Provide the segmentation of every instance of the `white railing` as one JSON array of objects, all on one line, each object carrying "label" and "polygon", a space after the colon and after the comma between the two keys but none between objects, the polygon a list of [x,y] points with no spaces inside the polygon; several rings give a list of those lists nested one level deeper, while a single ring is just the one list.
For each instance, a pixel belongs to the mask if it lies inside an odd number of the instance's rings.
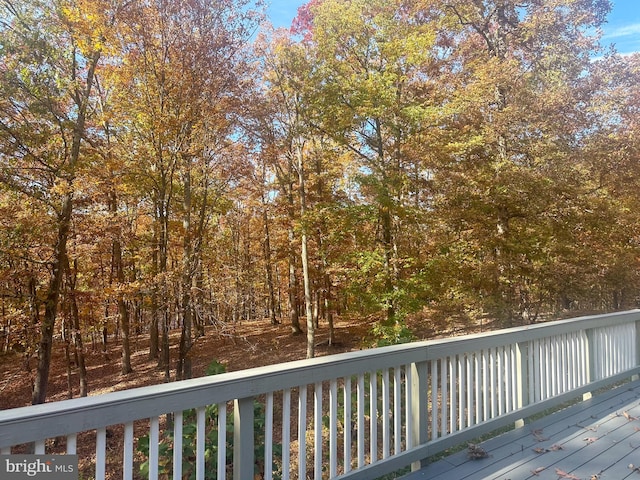
[{"label": "white railing", "polygon": [[[91,464],[92,471],[85,475],[100,480],[109,472],[117,472],[113,478],[134,479],[166,477],[177,479],[193,473],[197,479],[253,479],[255,474],[264,479],[371,479],[412,465],[414,469],[428,456],[601,387],[639,373],[640,310],[580,318],[461,337],[381,348],[263,367],[197,379],[36,406],[0,411],[0,453],[23,451],[25,443],[35,443],[35,453],[78,453],[90,437],[96,453],[81,455],[81,465]],[[115,446],[108,432],[123,429],[122,441]],[[143,478],[140,471],[141,449],[148,467]]]}]

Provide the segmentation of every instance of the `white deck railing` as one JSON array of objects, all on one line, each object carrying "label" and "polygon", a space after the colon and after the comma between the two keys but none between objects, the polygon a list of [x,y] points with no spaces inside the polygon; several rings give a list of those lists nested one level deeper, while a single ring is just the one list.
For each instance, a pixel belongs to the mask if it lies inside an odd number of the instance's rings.
[{"label": "white deck railing", "polygon": [[[24,443],[35,442],[35,453],[57,453],[55,445],[66,444],[66,453],[75,454],[87,435],[95,436],[95,457],[79,460],[91,463],[97,480],[104,479],[107,472],[117,471],[115,478],[140,479],[140,437],[148,435],[148,478],[168,477],[178,479],[193,472],[196,479],[253,479],[255,474],[264,479],[299,479],[314,478],[371,479],[411,465],[417,469],[424,458],[451,446],[640,372],[640,310],[626,312],[586,317],[474,335],[381,348],[257,368],[208,377],[23,408],[0,411],[0,454],[18,451]],[[114,447],[107,432],[122,427],[124,440]],[[66,441],[52,442],[55,437],[66,437]]]}]

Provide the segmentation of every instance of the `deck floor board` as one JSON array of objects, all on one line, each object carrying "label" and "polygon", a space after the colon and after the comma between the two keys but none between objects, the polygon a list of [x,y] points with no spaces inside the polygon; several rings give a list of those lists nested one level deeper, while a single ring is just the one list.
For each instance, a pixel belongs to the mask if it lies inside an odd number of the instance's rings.
[{"label": "deck floor board", "polygon": [[585,401],[536,420],[522,427],[487,440],[479,445],[490,455],[487,459],[471,460],[465,450],[446,457],[404,477],[403,480],[525,480],[563,480],[601,480],[640,479],[640,381],[636,381],[605,392]]}]

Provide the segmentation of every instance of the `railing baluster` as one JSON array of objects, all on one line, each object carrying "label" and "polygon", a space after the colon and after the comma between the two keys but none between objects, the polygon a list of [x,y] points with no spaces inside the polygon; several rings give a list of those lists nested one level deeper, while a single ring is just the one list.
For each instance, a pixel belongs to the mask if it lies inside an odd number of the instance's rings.
[{"label": "railing baluster", "polygon": [[206,407],[200,407],[196,409],[196,480],[204,480],[205,476],[205,448],[206,432],[205,428],[206,424]]},{"label": "railing baluster", "polygon": [[440,426],[441,436],[446,436],[448,432],[447,431],[448,420],[447,416],[448,408],[447,410],[448,390],[448,374],[447,370],[448,364],[447,358],[442,358],[440,364],[440,379],[441,385],[440,390],[441,400],[440,398],[441,407],[440,409],[441,413]]},{"label": "railing baluster", "polygon": [[322,452],[322,432],[323,428],[322,415],[322,382],[315,383],[314,396],[314,478],[317,480],[322,480],[322,459],[323,461]]},{"label": "railing baluster", "polygon": [[410,449],[414,447],[413,427],[414,421],[414,414],[412,402],[413,400],[413,370],[412,365],[405,365],[404,371],[405,373],[405,406],[406,416],[405,422],[406,450]]},{"label": "railing baluster", "polygon": [[264,465],[265,470],[263,477],[266,480],[272,480],[273,476],[273,401],[273,392],[269,392],[266,397],[265,412],[265,428],[264,432],[265,436],[264,447],[264,456],[265,460]]},{"label": "railing baluster", "polygon": [[489,401],[488,396],[490,393],[488,385],[488,356],[489,354],[487,350],[483,350],[481,354],[482,356],[482,414],[482,421],[488,421],[488,411]]},{"label": "railing baluster", "polygon": [[352,438],[352,428],[353,428],[351,415],[352,409],[352,393],[351,376],[344,378],[344,433],[343,431],[344,439],[344,473],[351,471],[351,447],[353,439]]},{"label": "railing baluster", "polygon": [[337,446],[338,442],[337,440],[338,434],[338,392],[337,379],[332,379],[330,382],[329,400],[330,404],[329,408],[330,428],[329,450],[330,470],[330,476],[334,478],[337,474],[338,452]]},{"label": "railing baluster", "polygon": [[254,399],[250,397],[248,398],[242,398],[234,400],[234,427],[233,460],[233,476],[234,480],[253,480],[254,476],[254,450],[255,446],[254,441]]},{"label": "railing baluster", "polygon": [[[133,480],[133,459],[134,437],[134,425],[132,421],[124,425],[123,452],[123,457],[122,476],[123,480]],[[180,478],[182,477],[174,475],[174,478]],[[181,465],[181,453],[180,455],[179,461]],[[174,446],[174,451],[178,448]],[[174,461],[175,463],[175,456]]]},{"label": "railing baluster", "polygon": [[149,444],[149,480],[156,480],[158,477],[159,453],[159,417],[154,417],[150,419]]},{"label": "railing baluster", "polygon": [[378,440],[377,421],[377,372],[374,371],[369,373],[369,392],[370,390],[369,407],[370,422],[369,431],[369,445],[370,463],[375,463],[377,460],[377,438]]},{"label": "railing baluster", "polygon": [[[77,453],[77,434],[71,434],[67,436],[66,449],[66,453],[70,455],[73,455]],[[0,453],[4,453],[5,452],[0,452]]]},{"label": "railing baluster", "polygon": [[475,424],[479,424],[482,420],[481,415],[481,404],[482,398],[481,393],[480,370],[480,352],[478,351],[473,354],[474,381],[475,389],[474,387],[475,419]]},{"label": "railing baluster", "polygon": [[497,347],[489,349],[489,376],[490,388],[488,393],[490,396],[490,418],[494,418],[496,415],[496,395],[497,391],[496,384],[496,377],[495,373],[496,367],[496,355]]},{"label": "railing baluster", "polygon": [[430,440],[434,440],[439,437],[438,418],[438,361],[434,358],[431,362],[430,374],[431,372],[431,379],[430,383],[431,387],[431,402],[430,406],[431,424],[431,435]]},{"label": "railing baluster", "polygon": [[457,405],[457,395],[459,387],[458,383],[457,364],[457,355],[449,357],[449,379],[448,383],[449,387],[449,434],[454,433],[457,429],[458,422]]},{"label": "railing baluster", "polygon": [[391,414],[390,403],[390,380],[389,369],[384,369],[382,377],[382,408],[381,415],[383,444],[382,453],[382,458],[385,459],[389,457],[390,451],[390,427],[389,418]]},{"label": "railing baluster", "polygon": [[463,430],[465,426],[466,386],[466,376],[464,368],[464,355],[461,354],[456,356],[457,364],[457,372],[456,381],[458,398],[457,399],[457,412],[456,421],[458,430]]},{"label": "railing baluster", "polygon": [[96,434],[96,465],[95,480],[104,480],[106,475],[106,427],[97,429]]},{"label": "railing baluster", "polygon": [[[290,450],[291,436],[290,432],[291,418],[291,390],[286,388],[283,392],[282,432],[282,471],[283,479],[288,480],[290,477]],[[298,436],[302,438],[306,434],[303,422],[301,422],[299,418],[298,427]],[[305,454],[304,442],[299,440],[299,458],[303,458]],[[302,409],[302,404],[299,405],[299,416],[300,417]],[[306,468],[301,465],[300,468]],[[299,397],[300,403],[301,403],[300,395]],[[300,478],[304,478],[302,475]]]},{"label": "railing baluster", "polygon": [[45,451],[46,439],[40,439],[35,442],[34,449],[34,453],[37,454],[41,455],[46,453]]},{"label": "railing baluster", "polygon": [[495,366],[496,376],[494,385],[496,386],[497,399],[497,416],[502,415],[504,412],[503,408],[504,408],[503,400],[504,396],[504,367],[503,363],[504,359],[504,347],[497,347],[495,357]]},{"label": "railing baluster", "polygon": [[307,385],[301,385],[298,389],[298,441],[299,445],[298,454],[298,470],[300,479],[306,478],[307,467],[306,460],[306,452],[307,448],[306,444],[307,422]]},{"label": "railing baluster", "polygon": [[358,375],[357,392],[357,447],[358,463],[357,461],[358,468],[362,468],[365,464],[365,454],[364,452],[365,440],[365,383],[364,374]]},{"label": "railing baluster", "polygon": [[[182,478],[182,467],[183,445],[183,411],[174,412],[174,424],[173,457],[173,478],[178,479]],[[127,442],[126,440],[127,436],[127,426],[125,429],[125,457],[126,459],[128,450],[126,446]],[[133,444],[133,424],[131,424],[131,441]]]},{"label": "railing baluster", "polygon": [[472,399],[473,383],[472,358],[473,354],[472,353],[465,355],[466,386],[465,390],[466,392],[466,425],[471,427],[474,423],[473,418],[473,401]]},{"label": "railing baluster", "polygon": [[401,395],[402,397],[401,382],[401,367],[394,367],[394,379],[393,383],[394,391],[393,403],[394,409],[394,429],[393,433],[394,437],[394,454],[397,455],[401,452],[402,428],[402,402]]},{"label": "railing baluster", "polygon": [[217,443],[218,452],[217,459],[217,480],[225,480],[226,476],[226,454],[227,414],[227,405],[225,401],[217,404],[218,413],[216,421],[218,430]]}]

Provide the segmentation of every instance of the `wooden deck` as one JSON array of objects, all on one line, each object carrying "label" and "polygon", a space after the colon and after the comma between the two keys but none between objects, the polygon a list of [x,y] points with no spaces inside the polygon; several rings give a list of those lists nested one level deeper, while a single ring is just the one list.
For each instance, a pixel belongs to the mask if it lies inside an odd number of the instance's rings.
[{"label": "wooden deck", "polygon": [[535,479],[602,480],[640,479],[640,381],[636,381],[598,395],[588,400],[486,441],[478,445],[490,456],[480,459],[470,459],[467,450],[449,456],[403,478],[403,480],[478,480],[482,479],[509,480]]}]

